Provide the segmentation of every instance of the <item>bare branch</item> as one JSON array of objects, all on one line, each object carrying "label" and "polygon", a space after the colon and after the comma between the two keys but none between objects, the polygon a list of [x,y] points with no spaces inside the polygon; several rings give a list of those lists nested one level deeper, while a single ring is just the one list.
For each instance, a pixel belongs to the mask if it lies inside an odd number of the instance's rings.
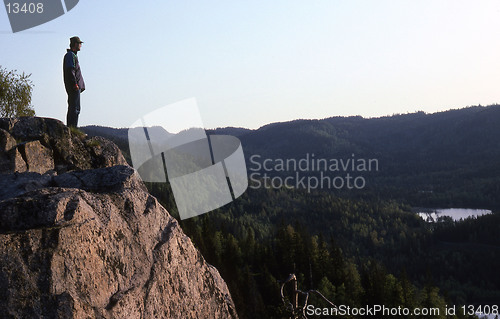
[{"label": "bare branch", "polygon": [[[310,294],[315,294],[331,305],[332,307],[336,308],[336,305],[325,297],[325,296],[318,291],[314,290],[303,291],[296,288],[297,278],[295,274],[290,274],[286,280],[281,283],[280,291],[282,300],[287,309],[291,314],[291,318],[295,319],[302,318],[307,319],[305,311],[307,307]],[[294,305],[289,301],[285,297],[284,292],[284,288],[286,284],[292,282],[295,287],[293,291],[293,299],[298,300],[298,296],[300,295],[304,297],[304,302],[300,308],[298,304]]]}]

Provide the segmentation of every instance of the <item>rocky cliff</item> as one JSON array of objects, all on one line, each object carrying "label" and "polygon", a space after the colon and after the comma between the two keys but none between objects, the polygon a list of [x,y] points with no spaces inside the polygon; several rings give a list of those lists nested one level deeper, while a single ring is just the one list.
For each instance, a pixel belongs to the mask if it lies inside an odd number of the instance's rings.
[{"label": "rocky cliff", "polygon": [[0,119],[0,306],[2,318],[237,318],[233,303],[226,285],[215,268],[206,262],[187,236],[182,231],[175,219],[149,194],[135,171],[127,165],[118,148],[112,143],[100,137],[89,138],[70,130],[58,120],[39,118],[20,118],[16,119]]}]

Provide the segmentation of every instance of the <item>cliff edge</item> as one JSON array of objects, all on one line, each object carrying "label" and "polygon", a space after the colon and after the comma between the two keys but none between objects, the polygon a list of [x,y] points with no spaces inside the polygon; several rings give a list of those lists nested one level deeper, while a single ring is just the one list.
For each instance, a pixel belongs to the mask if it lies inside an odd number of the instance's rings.
[{"label": "cliff edge", "polygon": [[32,118],[0,119],[0,308],[4,318],[237,318],[233,302],[226,285],[216,269],[207,263],[174,219],[147,190],[134,169],[128,166],[118,148],[111,142],[99,137],[89,138],[68,129],[62,122],[52,119]]}]

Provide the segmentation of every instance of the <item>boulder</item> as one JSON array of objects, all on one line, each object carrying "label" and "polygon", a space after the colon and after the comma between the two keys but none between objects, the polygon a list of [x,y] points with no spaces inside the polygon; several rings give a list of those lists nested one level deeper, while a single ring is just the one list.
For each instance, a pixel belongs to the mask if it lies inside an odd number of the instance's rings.
[{"label": "boulder", "polygon": [[117,165],[128,165],[121,151],[116,144],[102,137],[97,136],[89,139],[85,142],[86,147],[90,150],[90,153],[93,159],[93,167],[97,168],[100,167],[109,167]]},{"label": "boulder", "polygon": [[[71,130],[60,121],[55,119],[34,117],[22,117],[18,118],[0,118],[0,155],[0,173],[8,173],[28,171],[43,173],[52,169],[59,173],[64,173],[69,171],[108,167],[116,165],[128,165],[119,148],[112,142],[100,137],[87,138],[86,134],[75,129]],[[9,155],[4,155],[16,146],[21,157],[15,152]],[[23,159],[28,162],[23,165],[18,159]]]},{"label": "boulder", "polygon": [[22,143],[18,147],[27,167],[27,171],[32,172],[36,172],[42,174],[54,169],[54,163],[53,154],[52,150],[44,146],[38,141],[33,141]]},{"label": "boulder", "polygon": [[14,148],[6,152],[0,152],[0,174],[4,174],[22,172],[27,172],[27,166],[21,154],[17,148]]},{"label": "boulder", "polygon": [[207,263],[174,219],[147,190],[136,171],[127,165],[115,144],[100,138],[76,137],[54,120],[32,118],[28,120],[0,119],[0,136],[8,137],[7,132],[23,144],[3,149],[0,154],[10,160],[14,153],[21,157],[25,172],[14,173],[12,161],[8,162],[11,173],[0,175],[0,306],[2,318],[238,318],[226,284],[216,269]]},{"label": "boulder", "polygon": [[1,129],[0,130],[0,152],[6,152],[13,148],[17,143],[16,142],[14,138],[10,135],[8,131]]},{"label": "boulder", "polygon": [[4,173],[19,172],[25,172],[27,169],[26,164],[18,150],[13,148],[17,145],[16,140],[12,137],[8,131],[0,129],[0,174]]}]

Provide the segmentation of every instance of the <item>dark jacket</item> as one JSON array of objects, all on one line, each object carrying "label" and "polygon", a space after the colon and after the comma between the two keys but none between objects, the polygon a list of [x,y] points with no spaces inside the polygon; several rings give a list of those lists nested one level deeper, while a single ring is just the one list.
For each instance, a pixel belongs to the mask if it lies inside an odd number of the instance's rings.
[{"label": "dark jacket", "polygon": [[75,91],[75,84],[77,84],[82,92],[85,88],[85,84],[82,76],[80,67],[77,55],[77,52],[73,52],[73,51],[67,48],[67,52],[64,57],[63,62],[63,71],[65,87],[67,92]]}]

